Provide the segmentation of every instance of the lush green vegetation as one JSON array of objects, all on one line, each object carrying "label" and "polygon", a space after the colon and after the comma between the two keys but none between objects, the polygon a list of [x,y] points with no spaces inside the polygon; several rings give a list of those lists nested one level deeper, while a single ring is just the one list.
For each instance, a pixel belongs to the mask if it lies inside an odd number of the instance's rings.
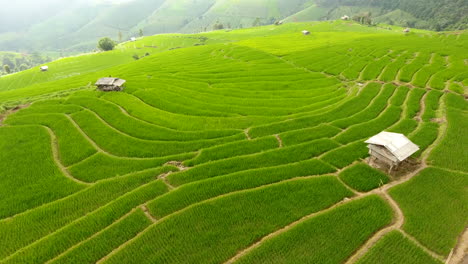
[{"label": "lush green vegetation", "polygon": [[[226,260],[240,249],[244,248],[260,238],[304,216],[324,209],[352,194],[333,177],[321,177],[319,178],[307,179],[292,181],[254,190],[231,195],[194,206],[172,217],[167,218],[159,224],[151,227],[140,238],[129,245],[128,250],[120,252],[109,259],[108,263],[152,263],[162,261],[166,259],[171,262],[184,263],[218,263]],[[135,252],[144,253],[136,256]]]},{"label": "lush green vegetation", "polygon": [[[191,35],[172,34],[147,37],[117,45],[114,50],[61,59],[50,63],[48,72],[29,70],[0,77],[0,263],[140,263],[223,263],[268,235],[266,241],[238,261],[252,263],[297,262],[340,263],[347,259],[374,234],[395,221],[389,202],[377,196],[355,197],[353,192],[368,192],[399,179],[389,192],[405,214],[403,231],[437,254],[446,258],[466,226],[467,182],[466,124],[468,107],[464,93],[468,84],[466,61],[468,35],[422,31],[403,34],[401,28],[368,27],[349,21],[294,23],[229,31],[216,31]],[[364,140],[382,131],[402,132],[422,148],[411,158],[430,166],[414,177],[391,177],[363,163],[369,154]],[[428,258],[423,250],[397,233],[391,233],[376,244],[361,261],[372,262],[382,256],[401,262]],[[123,91],[106,93],[96,90],[92,84],[99,78],[111,75],[128,80]],[[227,1],[212,3],[217,12],[233,11],[234,6],[252,6],[251,1],[241,0],[232,5],[223,6]],[[276,9],[275,1],[264,1],[270,8],[268,14],[286,15],[292,9]],[[290,2],[319,14],[318,5],[299,0]],[[191,2],[177,0],[161,6],[161,12],[167,15],[169,8]],[[268,236],[309,215],[310,217],[276,235]],[[198,22],[204,23],[211,18],[201,17]],[[300,32],[306,29],[312,33],[306,36]],[[401,251],[401,259],[391,256]]]},{"label": "lush green vegetation", "polygon": [[363,257],[356,263],[363,264],[367,263],[370,264],[374,263],[391,264],[405,263],[426,264],[440,264],[442,263],[429,255],[398,231],[392,231],[386,235],[375,244],[364,257]]},{"label": "lush green vegetation", "polygon": [[359,163],[348,168],[343,171],[339,174],[340,179],[344,182],[349,186],[354,189],[361,192],[366,192],[372,190],[376,188],[384,185],[390,181],[389,177],[385,174],[363,163]]},{"label": "lush green vegetation", "polygon": [[450,172],[440,169],[432,168],[428,168],[410,181],[394,188],[390,190],[390,194],[398,203],[402,209],[405,216],[405,221],[403,229],[416,238],[424,245],[434,251],[442,255],[447,255],[457,242],[458,235],[462,232],[465,227],[468,214],[468,195],[466,191],[466,187],[468,183],[468,178],[466,174]]},{"label": "lush green vegetation", "polygon": [[[361,245],[375,232],[384,226],[390,223],[392,218],[392,212],[382,199],[375,196],[371,196],[338,207],[330,211],[320,214],[297,225],[287,232],[272,238],[242,258],[237,263],[343,263]],[[339,251],[335,250],[337,246],[341,249]]]}]

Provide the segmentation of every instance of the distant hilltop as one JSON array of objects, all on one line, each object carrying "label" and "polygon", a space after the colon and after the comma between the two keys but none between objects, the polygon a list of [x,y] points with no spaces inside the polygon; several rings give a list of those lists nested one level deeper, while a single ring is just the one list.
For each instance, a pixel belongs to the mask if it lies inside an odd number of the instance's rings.
[{"label": "distant hilltop", "polygon": [[25,51],[40,50],[74,52],[90,51],[95,47],[98,39],[105,36],[121,41],[141,35],[151,35],[163,33],[196,33],[218,29],[233,29],[272,24],[280,22],[294,22],[318,20],[334,20],[346,15],[352,18],[357,15],[364,14],[371,16],[374,22],[434,30],[451,30],[466,29],[468,22],[466,1],[452,0],[443,1],[435,0],[420,1],[404,0],[400,1],[390,0],[267,0],[201,0],[193,1],[171,0],[134,0],[118,1],[74,0],[69,1],[46,0],[38,2],[31,2],[28,6],[14,2],[2,4],[0,11],[0,51]]}]

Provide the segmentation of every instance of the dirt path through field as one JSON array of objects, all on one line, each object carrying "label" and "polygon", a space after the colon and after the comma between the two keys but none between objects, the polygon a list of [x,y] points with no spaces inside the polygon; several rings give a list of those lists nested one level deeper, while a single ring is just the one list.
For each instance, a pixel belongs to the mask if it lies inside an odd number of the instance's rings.
[{"label": "dirt path through field", "polygon": [[56,164],[57,165],[64,176],[77,183],[85,185],[91,185],[91,183],[85,182],[78,179],[72,176],[65,166],[62,163],[60,157],[59,148],[56,136],[52,130],[48,127],[43,126],[48,132],[50,136],[51,142],[51,146],[53,159]]},{"label": "dirt path through field", "polygon": [[279,146],[279,148],[283,148],[284,145],[282,140],[279,134],[276,134],[275,137],[277,139]]},{"label": "dirt path through field", "polygon": [[[425,103],[426,97],[427,99],[428,92],[426,92],[422,97],[420,101],[420,109],[416,116],[413,118],[417,121],[421,123],[423,121],[422,119],[422,115],[424,114],[426,106]],[[417,130],[416,128],[415,132]]]},{"label": "dirt path through field", "polygon": [[446,263],[447,264],[468,264],[468,228],[466,228],[463,234],[459,237],[459,241],[458,243],[451,253]]},{"label": "dirt path through field", "polygon": [[171,185],[167,178],[168,176],[172,174],[172,172],[169,172],[162,174],[158,176],[158,179],[161,179],[166,185],[169,189],[169,190],[173,190],[176,188],[172,185]]}]

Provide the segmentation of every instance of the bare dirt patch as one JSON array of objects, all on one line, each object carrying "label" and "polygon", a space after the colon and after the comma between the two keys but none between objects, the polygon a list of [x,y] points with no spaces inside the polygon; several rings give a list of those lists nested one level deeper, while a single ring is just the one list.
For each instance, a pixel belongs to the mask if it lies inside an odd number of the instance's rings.
[{"label": "bare dirt patch", "polygon": [[[407,175],[414,173],[414,172],[419,170],[423,166],[423,162],[417,159],[413,158],[409,158],[401,163],[398,167],[394,167],[391,171],[389,165],[384,163],[377,160],[373,161],[371,167],[375,168],[389,175],[393,180],[397,180],[402,178]],[[368,165],[369,163],[369,158],[365,160]]]},{"label": "bare dirt patch", "polygon": [[431,119],[431,122],[439,124],[443,124],[447,122],[448,121],[444,118],[435,118]]},{"label": "bare dirt patch", "polygon": [[179,161],[170,161],[165,164],[165,165],[169,166],[173,166],[177,168],[181,171],[184,171],[189,169],[189,167],[184,166],[183,162]]},{"label": "bare dirt patch", "polygon": [[29,107],[31,104],[29,103],[27,104],[19,105],[13,108],[2,113],[0,113],[0,126],[2,126],[4,125],[3,122],[8,116],[17,112],[21,110],[22,109]]}]

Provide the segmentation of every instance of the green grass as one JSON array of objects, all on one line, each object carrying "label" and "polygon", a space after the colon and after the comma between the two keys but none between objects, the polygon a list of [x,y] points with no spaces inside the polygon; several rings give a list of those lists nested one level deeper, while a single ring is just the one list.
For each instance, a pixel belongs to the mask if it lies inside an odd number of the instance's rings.
[{"label": "green grass", "polygon": [[368,150],[365,144],[360,141],[355,142],[342,147],[337,148],[326,153],[321,159],[322,160],[338,168],[343,168],[353,163],[354,161],[365,158],[368,154]]},{"label": "green grass", "polygon": [[435,252],[442,255],[447,256],[450,252],[457,242],[458,236],[464,229],[466,224],[467,215],[468,196],[466,192],[466,187],[468,183],[467,174],[455,173],[433,168],[428,168],[408,182],[391,189],[390,194],[400,206],[405,216],[404,230],[417,239],[424,245]]},{"label": "green grass", "polygon": [[137,234],[149,226],[151,222],[145,215],[141,209],[139,209],[126,216],[125,216],[98,234],[80,244],[76,247],[65,252],[50,263],[87,263],[91,264],[96,262],[107,255],[114,249],[128,240],[132,238]]},{"label": "green grass", "polygon": [[183,185],[169,193],[156,199],[148,204],[151,213],[157,217],[163,217],[196,203],[202,201],[231,192],[244,190],[295,178],[325,174],[335,172],[334,168],[318,160],[314,159],[267,168],[254,169],[230,174]]},{"label": "green grass", "polygon": [[354,189],[361,192],[366,192],[387,184],[390,180],[387,175],[363,163],[359,163],[348,168],[343,171],[339,174],[340,179],[344,182],[349,186]]},{"label": "green grass", "polygon": [[246,155],[269,150],[275,148],[279,147],[279,141],[274,137],[267,137],[256,139],[251,141],[247,140],[236,142],[226,144],[209,148],[203,149],[197,157],[184,163],[188,166],[192,166],[197,165],[204,163],[218,160],[232,157]]},{"label": "green grass", "polygon": [[261,189],[248,191],[228,196],[192,207],[151,227],[141,236],[130,244],[126,249],[112,256],[106,263],[154,263],[167,259],[171,262],[180,263],[214,263],[226,261],[230,256],[266,235],[306,215],[324,209],[352,194],[333,177],[321,177],[316,179],[298,180],[280,184]]},{"label": "green grass", "polygon": [[45,128],[34,126],[22,126],[20,127],[0,127],[0,162],[0,199],[0,220],[25,211],[54,201],[84,189],[84,185],[78,184],[65,177],[55,164],[52,156],[51,143],[51,139]]},{"label": "green grass", "polygon": [[[140,38],[136,41],[123,43],[114,51],[62,59],[49,64],[50,70],[44,73],[33,70],[0,77],[0,251],[0,262],[19,263],[94,263],[116,249],[106,263],[222,263],[266,236],[313,212],[320,214],[268,241],[241,261],[250,262],[287,262],[340,263],[346,259],[374,233],[390,222],[389,204],[374,196],[344,204],[326,212],[318,213],[353,195],[350,189],[365,193],[390,182],[388,177],[362,163],[369,155],[364,140],[384,130],[404,134],[421,147],[418,158],[423,150],[432,149],[425,161],[431,167],[409,181],[391,188],[391,194],[405,213],[404,231],[438,254],[447,255],[466,224],[466,125],[468,106],[461,92],[468,82],[465,57],[468,35],[414,30],[412,34],[403,34],[401,28],[385,25],[366,27],[350,21],[322,21],[209,32],[189,35],[171,34]],[[186,25],[187,29],[209,23],[252,2],[245,0],[224,2],[210,0],[213,5],[204,15]],[[99,78],[111,75],[128,80],[122,92],[99,92],[91,85]],[[169,16],[171,8],[182,10],[188,0],[178,0],[160,7],[168,21],[145,21],[139,27],[155,24],[166,27],[185,18]],[[384,241],[389,248],[388,257],[401,249],[401,262],[421,252],[399,238]],[[268,14],[274,17],[288,13],[282,2],[263,0],[259,4],[268,5]],[[243,17],[232,24],[251,25],[255,17]],[[87,27],[103,29],[100,23],[108,18],[99,17]],[[152,224],[142,210],[147,211],[159,221]],[[313,12],[322,12],[311,1],[306,2]],[[179,168],[166,165],[170,160],[183,163]],[[305,0],[292,0],[288,4],[303,6]],[[18,111],[15,107],[31,102],[30,106]],[[198,3],[188,16],[200,11]],[[300,32],[305,29],[312,33],[309,37]],[[331,11],[331,17],[346,9]]]},{"label": "green grass", "polygon": [[55,135],[57,136],[61,162],[66,166],[74,164],[96,153],[97,151],[75,128],[65,115],[59,114],[31,114],[29,115],[15,116],[8,119],[6,123],[13,125],[42,125],[51,128]]},{"label": "green grass", "polygon": [[236,157],[228,159],[206,163],[189,170],[188,171],[170,175],[168,178],[171,183],[177,186],[191,182],[218,176],[239,171],[264,167],[270,167],[310,159],[320,154],[337,147],[336,143],[328,139],[321,139],[289,147],[267,151],[262,153]]},{"label": "green grass", "polygon": [[[90,213],[111,202],[121,196],[153,180],[155,176],[167,171],[174,170],[174,168],[164,167],[164,168],[131,175],[123,178],[119,178],[100,182],[86,189],[64,198],[18,215],[9,220],[0,220],[0,235],[6,239],[0,240],[0,258],[4,258],[33,242],[50,233],[66,226],[77,219]],[[18,236],[19,232],[23,235]]]},{"label": "green grass", "polygon": [[447,112],[447,132],[439,145],[435,147],[429,158],[432,164],[438,166],[461,171],[468,172],[468,161],[467,159],[468,155],[466,145],[467,143],[466,132],[468,128],[468,115],[465,109],[467,109],[466,102],[462,101],[450,100],[459,98],[455,97],[448,97],[447,103],[448,107]]},{"label": "green grass", "polygon": [[388,264],[410,263],[419,264],[441,264],[442,262],[433,258],[410,240],[404,236],[400,231],[391,231],[377,242],[357,263],[360,264],[371,264],[375,263]]},{"label": "green grass", "polygon": [[[392,212],[390,207],[380,198],[376,196],[371,196],[366,198],[360,199],[338,207],[330,211],[320,214],[297,225],[287,232],[281,234],[266,241],[235,263],[342,263],[368,239],[374,233],[391,222],[392,218]],[[335,248],[340,248],[339,252]]]},{"label": "green grass", "polygon": [[161,181],[153,181],[134,190],[118,198],[95,211],[76,220],[64,227],[36,242],[18,251],[4,260],[4,263],[22,263],[45,262],[58,256],[74,245],[87,239],[104,228],[110,225],[122,217],[129,211],[147,201],[167,192],[167,186]]}]

